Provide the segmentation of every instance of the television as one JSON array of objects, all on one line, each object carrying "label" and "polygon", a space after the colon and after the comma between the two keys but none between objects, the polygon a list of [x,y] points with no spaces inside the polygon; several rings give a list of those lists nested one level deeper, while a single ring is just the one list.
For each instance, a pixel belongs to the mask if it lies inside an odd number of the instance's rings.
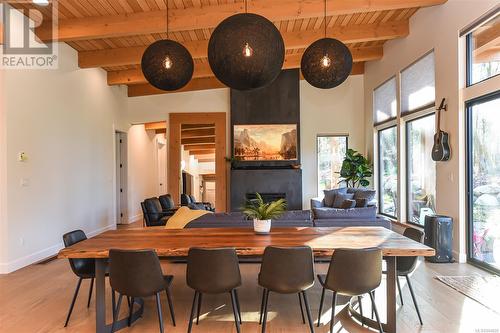
[{"label": "television", "polygon": [[298,160],[297,149],[297,124],[273,124],[257,125],[253,124],[251,125],[234,125],[233,132],[233,156],[235,160],[240,161],[294,161]]}]

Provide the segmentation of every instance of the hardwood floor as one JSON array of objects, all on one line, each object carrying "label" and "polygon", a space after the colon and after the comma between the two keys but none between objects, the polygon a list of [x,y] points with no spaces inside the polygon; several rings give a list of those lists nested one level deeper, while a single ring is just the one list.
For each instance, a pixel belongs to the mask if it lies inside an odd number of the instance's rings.
[{"label": "hardwood floor", "polygon": [[[67,260],[56,260],[41,264],[32,265],[8,275],[0,276],[0,333],[67,332],[94,332],[94,302],[86,309],[89,281],[84,281],[68,328],[62,328],[77,280],[71,271]],[[412,278],[425,325],[420,326],[413,306],[407,286],[402,284],[405,305],[398,310],[398,332],[498,332],[500,327],[500,316],[454,290],[434,279],[435,275],[466,275],[477,274],[486,275],[488,274],[467,264],[431,264],[421,261]],[[173,327],[169,318],[165,294],[162,299],[165,327],[165,332],[186,332],[187,324],[193,293],[185,284],[185,265],[166,262],[163,265],[164,271],[174,275],[173,294],[177,323],[177,327]],[[297,295],[279,295],[271,294],[268,332],[308,332],[307,326],[302,324]],[[199,326],[194,325],[193,332],[235,332],[229,295],[205,296]],[[261,291],[257,284],[258,264],[242,264],[243,287],[239,290],[243,316],[242,332],[259,332],[258,317]],[[121,332],[159,332],[154,298],[146,299],[144,317],[136,322],[132,327]],[[335,310],[341,312],[334,332],[371,332],[345,318],[345,313],[340,305]],[[321,289],[317,283],[309,293],[313,317],[316,321]],[[331,295],[327,295],[325,302],[325,308],[321,326],[315,332],[327,332],[329,327]],[[378,290],[377,295],[377,302],[384,318],[384,305],[385,290]],[[326,272],[327,264],[317,264],[316,273]],[[364,311],[370,311],[367,297],[364,302]],[[121,315],[125,317],[126,311],[124,306]],[[108,292],[106,301],[110,302]]]}]

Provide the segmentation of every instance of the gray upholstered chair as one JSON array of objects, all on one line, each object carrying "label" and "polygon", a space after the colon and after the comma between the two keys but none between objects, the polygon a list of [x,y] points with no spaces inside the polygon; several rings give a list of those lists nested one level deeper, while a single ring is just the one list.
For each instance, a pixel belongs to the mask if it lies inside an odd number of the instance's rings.
[{"label": "gray upholstered chair", "polygon": [[188,286],[195,290],[189,322],[188,329],[188,333],[191,332],[196,305],[197,302],[196,323],[198,326],[203,294],[213,294],[230,293],[232,306],[236,329],[238,333],[240,332],[240,325],[242,321],[237,289],[241,284],[241,277],[238,258],[234,248],[217,248],[213,249],[195,248],[191,248],[188,253],[186,278]]},{"label": "gray upholstered chair", "polygon": [[262,323],[262,333],[266,331],[267,313],[270,292],[285,294],[298,294],[303,323],[305,323],[302,302],[303,299],[309,326],[311,332],[314,332],[314,328],[309,307],[306,291],[314,285],[314,264],[312,250],[309,246],[291,247],[279,247],[267,246],[263,255],[261,268],[258,279],[258,284],[264,288],[262,298],[260,319],[259,323]]},{"label": "gray upholstered chair", "polygon": [[[364,294],[369,294],[372,303],[372,307],[378,323],[380,333],[384,332],[383,331],[374,299],[373,292],[381,283],[382,269],[382,253],[380,249],[376,248],[369,248],[365,249],[338,249],[334,251],[332,257],[327,275],[319,275],[318,277],[323,288],[320,304],[319,317],[320,318],[326,289],[333,291],[332,312],[330,326],[330,332],[332,333],[335,320],[335,310],[337,295],[343,295],[351,297],[358,296],[358,300],[361,307],[361,300],[359,297]],[[362,309],[360,309],[362,315]]]},{"label": "gray upholstered chair", "polygon": [[155,295],[159,322],[160,332],[163,333],[163,320],[161,306],[160,293],[165,289],[170,310],[173,325],[175,326],[175,318],[172,300],[170,292],[170,287],[174,277],[170,275],[163,275],[159,259],[154,250],[125,250],[111,249],[109,252],[109,274],[114,304],[114,296],[115,292],[119,292],[119,298],[113,313],[113,324],[111,330],[112,333],[120,310],[123,295],[131,299],[129,309],[129,326],[130,326],[134,302],[134,298],[143,298]]}]

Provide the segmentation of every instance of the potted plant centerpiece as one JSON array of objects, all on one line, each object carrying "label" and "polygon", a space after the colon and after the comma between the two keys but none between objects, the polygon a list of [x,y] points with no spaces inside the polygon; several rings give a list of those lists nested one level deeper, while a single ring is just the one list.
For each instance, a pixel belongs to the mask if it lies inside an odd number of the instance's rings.
[{"label": "potted plant centerpiece", "polygon": [[283,215],[286,209],[286,199],[281,199],[267,203],[265,203],[262,197],[259,193],[256,193],[256,199],[249,200],[246,205],[243,209],[243,214],[249,218],[253,219],[255,233],[260,234],[266,234],[270,232],[271,226],[271,220],[278,218]]}]

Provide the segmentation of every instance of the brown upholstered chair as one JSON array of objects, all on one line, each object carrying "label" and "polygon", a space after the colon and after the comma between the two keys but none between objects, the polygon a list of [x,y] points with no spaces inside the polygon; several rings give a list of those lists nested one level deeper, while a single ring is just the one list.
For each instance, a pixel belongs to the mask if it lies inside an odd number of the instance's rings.
[{"label": "brown upholstered chair", "polygon": [[[380,333],[384,332],[382,327],[374,299],[373,292],[381,283],[382,269],[382,253],[380,249],[376,248],[368,248],[366,249],[337,249],[333,253],[328,272],[326,276],[318,276],[323,287],[320,306],[319,317],[320,319],[324,298],[324,294],[326,289],[333,291],[332,309],[332,313],[330,325],[330,332],[333,332],[333,328],[335,321],[335,310],[337,295],[354,296],[360,296],[368,293],[372,302],[372,307],[378,323]],[[361,305],[361,299],[357,298],[360,305]],[[360,309],[362,316],[362,309]]]},{"label": "brown upholstered chair", "polygon": [[261,306],[260,323],[262,323],[262,332],[266,332],[267,313],[270,292],[274,292],[282,294],[298,294],[303,322],[305,323],[302,304],[303,299],[309,326],[311,332],[314,332],[306,291],[314,285],[314,264],[312,250],[309,246],[291,247],[279,247],[267,246],[263,255],[261,268],[258,279],[258,284],[264,288]]},{"label": "brown upholstered chair", "polygon": [[175,316],[170,291],[170,287],[174,277],[170,275],[163,275],[159,259],[154,250],[124,250],[112,249],[109,251],[110,283],[114,295],[115,291],[119,293],[119,298],[113,313],[113,323],[111,331],[114,332],[114,325],[120,312],[121,302],[124,295],[131,298],[130,307],[129,326],[134,304],[134,298],[142,298],[155,295],[159,322],[160,332],[163,333],[163,320],[161,306],[160,293],[165,289],[173,324],[175,327]]},{"label": "brown upholstered chair", "polygon": [[198,301],[197,308],[196,323],[198,326],[203,294],[211,294],[230,293],[231,300],[236,329],[238,333],[240,332],[240,324],[242,323],[240,307],[238,298],[237,289],[241,284],[241,277],[238,258],[234,248],[218,248],[214,249],[192,248],[188,251],[186,280],[188,286],[195,290],[187,333],[191,332],[196,304]]}]

